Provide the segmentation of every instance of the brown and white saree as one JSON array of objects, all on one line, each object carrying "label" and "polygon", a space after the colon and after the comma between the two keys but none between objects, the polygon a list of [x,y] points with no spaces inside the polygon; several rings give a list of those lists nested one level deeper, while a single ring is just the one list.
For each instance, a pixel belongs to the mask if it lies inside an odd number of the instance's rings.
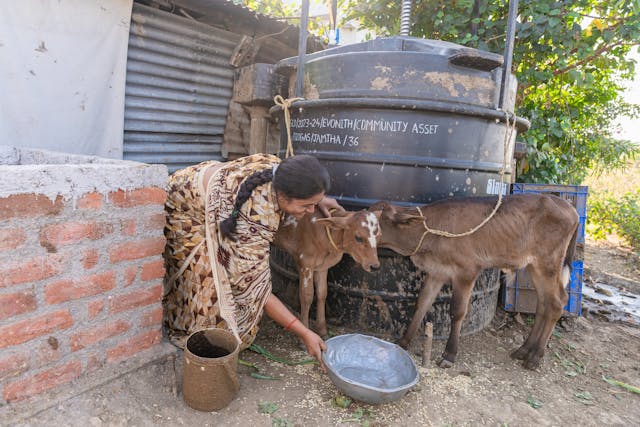
[{"label": "brown and white saree", "polygon": [[235,240],[221,238],[218,229],[219,223],[230,215],[239,188],[245,178],[258,171],[271,168],[280,163],[279,157],[263,154],[257,154],[218,165],[217,169],[205,183],[205,171],[218,162],[206,162],[177,171],[169,178],[166,203],[167,219],[165,234],[167,241],[165,256],[167,271],[165,286],[165,324],[174,343],[183,347],[185,339],[192,332],[213,326],[228,329],[240,340],[242,349],[247,347],[254,341],[266,301],[271,292],[269,257],[270,246],[279,225],[281,214],[271,182],[257,187],[242,208],[237,221]]}]

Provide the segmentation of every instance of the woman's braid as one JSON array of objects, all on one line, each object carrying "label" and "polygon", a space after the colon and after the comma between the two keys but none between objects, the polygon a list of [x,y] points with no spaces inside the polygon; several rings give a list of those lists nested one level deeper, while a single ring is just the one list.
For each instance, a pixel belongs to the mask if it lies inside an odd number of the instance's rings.
[{"label": "woman's braid", "polygon": [[269,168],[262,171],[254,173],[245,179],[241,185],[237,194],[233,209],[229,217],[224,220],[220,223],[220,231],[223,238],[228,238],[235,231],[237,223],[237,219],[240,213],[242,207],[246,201],[250,198],[252,193],[255,188],[273,180],[273,172],[271,168]]}]

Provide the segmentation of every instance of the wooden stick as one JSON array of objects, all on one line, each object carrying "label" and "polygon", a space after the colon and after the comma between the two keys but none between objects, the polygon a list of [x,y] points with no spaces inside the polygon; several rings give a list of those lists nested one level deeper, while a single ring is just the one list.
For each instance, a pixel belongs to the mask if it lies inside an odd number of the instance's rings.
[{"label": "wooden stick", "polygon": [[425,326],[424,335],[423,345],[422,360],[422,367],[426,367],[430,360],[432,347],[433,333],[433,326],[432,322],[426,322]]}]

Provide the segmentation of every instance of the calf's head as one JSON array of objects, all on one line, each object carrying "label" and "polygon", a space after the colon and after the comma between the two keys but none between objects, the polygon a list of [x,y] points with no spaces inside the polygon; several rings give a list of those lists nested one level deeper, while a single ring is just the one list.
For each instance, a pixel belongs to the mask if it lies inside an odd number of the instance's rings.
[{"label": "calf's head", "polygon": [[[401,253],[406,252],[415,243],[413,238],[409,239],[406,233],[412,233],[412,238],[416,231],[414,227],[417,224],[421,224],[424,220],[415,208],[411,208],[394,205],[384,201],[380,201],[369,207],[369,211],[378,215],[381,229],[381,234],[378,240],[378,246],[389,248]],[[416,235],[419,239],[422,230]]]},{"label": "calf's head", "polygon": [[337,213],[334,217],[318,219],[319,222],[334,230],[343,230],[341,249],[347,253],[368,272],[379,269],[380,265],[377,253],[377,241],[380,235],[380,229],[379,222],[380,212],[369,212],[365,210],[362,211]]}]

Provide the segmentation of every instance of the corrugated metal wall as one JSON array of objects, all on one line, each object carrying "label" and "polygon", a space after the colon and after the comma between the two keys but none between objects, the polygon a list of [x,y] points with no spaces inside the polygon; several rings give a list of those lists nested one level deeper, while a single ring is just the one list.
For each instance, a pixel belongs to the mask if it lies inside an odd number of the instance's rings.
[{"label": "corrugated metal wall", "polygon": [[221,159],[220,148],[224,131],[229,101],[232,95],[234,69],[229,64],[229,59],[241,36],[153,8],[134,3],[131,24],[127,68],[125,107],[124,140],[124,159],[150,163],[165,163],[171,171],[206,160]]}]

